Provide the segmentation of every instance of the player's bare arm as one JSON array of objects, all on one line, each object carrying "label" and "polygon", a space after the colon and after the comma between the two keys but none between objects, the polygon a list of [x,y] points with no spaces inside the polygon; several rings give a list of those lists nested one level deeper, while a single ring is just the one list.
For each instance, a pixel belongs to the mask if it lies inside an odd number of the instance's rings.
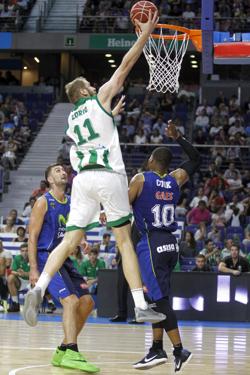
[{"label": "player's bare arm", "polygon": [[39,235],[41,231],[47,209],[47,203],[45,197],[40,197],[42,198],[38,199],[33,208],[31,213],[29,225],[29,232],[28,251],[30,267],[30,281],[31,285],[35,285],[39,277],[39,274],[37,266],[37,243]]},{"label": "player's bare arm", "polygon": [[130,182],[129,187],[128,193],[129,195],[129,201],[131,205],[139,195],[140,195],[143,188],[144,182],[144,177],[142,173],[138,173],[140,174],[135,175]]},{"label": "player's bare arm", "polygon": [[106,110],[110,110],[110,103],[113,97],[119,93],[123,85],[126,78],[134,65],[140,56],[147,41],[150,35],[154,29],[157,23],[159,18],[157,12],[152,16],[150,11],[148,22],[144,23],[140,23],[139,21],[136,21],[136,26],[140,31],[140,36],[136,42],[131,48],[124,56],[120,65],[113,75],[110,80],[103,85],[98,92],[98,96],[99,100]]},{"label": "player's bare arm", "polygon": [[166,135],[176,141],[182,148],[189,158],[189,160],[184,162],[179,168],[170,173],[176,180],[179,186],[184,185],[189,179],[192,174],[196,171],[200,164],[200,155],[198,151],[192,145],[189,141],[187,141],[177,129],[173,121],[170,120],[166,129]]}]

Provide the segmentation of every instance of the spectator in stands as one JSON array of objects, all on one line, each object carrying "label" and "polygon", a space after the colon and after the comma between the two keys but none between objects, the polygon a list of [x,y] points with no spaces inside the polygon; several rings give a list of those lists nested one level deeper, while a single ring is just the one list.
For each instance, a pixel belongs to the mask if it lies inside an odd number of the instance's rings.
[{"label": "spectator in stands", "polygon": [[28,242],[28,238],[26,236],[26,230],[25,228],[20,226],[21,227],[17,227],[16,231],[17,237],[13,239],[13,242]]},{"label": "spectator in stands", "polygon": [[10,267],[12,262],[12,258],[11,251],[9,250],[4,250],[3,243],[1,239],[0,242],[0,259],[5,259],[5,263],[7,271]]},{"label": "spectator in stands", "polygon": [[7,139],[13,135],[15,129],[15,125],[13,121],[11,120],[9,116],[5,115],[5,117],[4,121],[2,125],[2,130],[5,137],[5,139]]},{"label": "spectator in stands", "polygon": [[41,180],[40,182],[40,186],[39,188],[34,190],[31,195],[33,197],[37,198],[41,196],[46,193],[48,189],[47,184],[45,180]]},{"label": "spectator in stands", "polygon": [[157,144],[158,144],[162,143],[163,139],[163,138],[158,129],[157,128],[153,130],[151,135],[150,138],[150,143]]},{"label": "spectator in stands", "polygon": [[74,266],[78,271],[81,274],[83,274],[83,270],[82,270],[84,259],[82,251],[81,246],[77,246],[74,252],[73,253],[70,257],[70,258],[72,261]]},{"label": "spectator in stands", "polygon": [[209,210],[208,210],[206,206],[206,202],[203,200],[201,200],[198,204],[198,206],[193,208],[192,210],[188,212],[187,216],[187,220],[188,224],[195,224],[197,225],[201,223],[199,222],[205,222],[207,225],[211,220],[211,214]]},{"label": "spectator in stands", "polygon": [[6,282],[5,273],[6,275],[6,262],[4,257],[1,257],[1,252],[0,254],[0,312],[4,312],[8,309],[7,308],[8,288]]},{"label": "spectator in stands", "polygon": [[96,294],[97,290],[98,278],[98,270],[101,269],[105,269],[106,267],[105,261],[101,259],[98,259],[98,250],[95,248],[93,246],[89,253],[89,260],[84,261],[81,269],[82,271],[82,275],[86,278],[90,293],[92,294]]},{"label": "spectator in stands", "polygon": [[15,225],[14,220],[11,216],[8,216],[6,219],[6,225],[2,226],[1,225],[0,232],[9,233],[16,233],[16,229]]},{"label": "spectator in stands", "polygon": [[200,254],[204,255],[207,261],[207,263],[211,266],[217,266],[220,260],[220,250],[214,245],[213,241],[212,241],[208,239],[208,240],[205,241],[205,248],[200,251]]},{"label": "spectator in stands", "polygon": [[226,105],[228,105],[228,100],[225,96],[223,92],[224,91],[219,91],[219,95],[215,100],[215,106],[218,107],[220,107],[218,106],[222,103]]},{"label": "spectator in stands", "polygon": [[226,180],[222,177],[218,171],[216,171],[212,173],[214,173],[214,176],[206,181],[204,190],[207,195],[209,194],[211,190],[216,189],[219,191],[225,191],[228,187],[229,189],[229,185]]},{"label": "spectator in stands", "polygon": [[208,232],[207,239],[214,241],[215,243],[219,243],[222,239],[222,236],[221,231],[220,231],[215,223],[213,223],[211,227],[211,230]]},{"label": "spectator in stands", "polygon": [[11,266],[11,273],[7,279],[8,287],[11,297],[12,302],[7,312],[20,312],[20,306],[18,300],[18,291],[26,289],[29,287],[29,273],[30,269],[28,257],[28,245],[23,243],[20,247],[20,255],[16,255]]},{"label": "spectator in stands", "polygon": [[228,206],[230,207],[226,209],[225,213],[225,217],[227,225],[234,227],[241,227],[243,224],[244,219],[243,212],[241,212],[240,208],[236,205],[233,203]]},{"label": "spectator in stands", "polygon": [[10,169],[12,170],[16,168],[16,155],[17,147],[15,143],[10,139],[9,139],[7,144],[5,147],[5,151],[2,156],[2,162],[5,168]]},{"label": "spectator in stands", "polygon": [[153,130],[157,129],[161,135],[165,135],[165,129],[167,126],[167,125],[164,121],[162,115],[158,116],[157,120],[153,125],[152,130]]},{"label": "spectator in stands", "polygon": [[192,10],[190,4],[187,4],[185,8],[185,11],[183,11],[182,16],[185,19],[191,19],[195,17],[195,13]]},{"label": "spectator in stands", "polygon": [[249,249],[250,243],[250,224],[248,224],[244,231],[244,238],[242,242],[244,246],[248,247]]},{"label": "spectator in stands", "polygon": [[196,257],[196,266],[191,270],[194,272],[210,272],[211,270],[210,266],[209,265],[206,261],[206,257],[202,254],[198,254]]},{"label": "spectator in stands", "polygon": [[212,213],[216,213],[221,207],[225,207],[225,205],[226,203],[222,192],[217,189],[212,189],[210,193],[208,204],[208,206],[210,210]]},{"label": "spectator in stands", "polygon": [[236,276],[240,275],[243,272],[250,272],[250,266],[248,260],[239,255],[240,250],[238,246],[234,244],[231,247],[231,255],[223,259],[222,263],[221,261],[218,268],[220,272],[226,273],[230,273]]},{"label": "spectator in stands", "polygon": [[194,235],[195,240],[198,241],[202,241],[206,239],[206,235],[207,233],[206,228],[206,224],[203,222],[202,221],[199,225],[198,231],[197,229]]},{"label": "spectator in stands", "polygon": [[209,117],[210,116],[213,114],[213,108],[207,104],[207,100],[205,99],[204,99],[202,104],[199,105],[196,110],[196,116],[202,115],[201,114],[204,109]]},{"label": "spectator in stands", "polygon": [[238,120],[237,120],[233,123],[235,124],[231,126],[228,131],[229,136],[234,136],[238,133],[243,136],[244,134],[245,136],[245,130],[243,126],[242,126],[240,121]]},{"label": "spectator in stands", "polygon": [[138,129],[135,134],[134,139],[134,143],[138,145],[142,145],[146,143],[147,143],[147,138],[143,129]]},{"label": "spectator in stands", "polygon": [[[15,209],[11,209],[8,215],[8,216],[12,217],[13,220],[15,225],[22,225],[24,224],[23,220],[19,217],[18,216],[18,211]],[[4,219],[4,223],[6,223],[7,217],[5,221]]]},{"label": "spectator in stands", "polygon": [[0,312],[6,312],[7,310],[8,289],[6,279],[7,273],[11,265],[12,260],[12,256],[10,251],[4,250],[2,241],[0,239]]},{"label": "spectator in stands", "polygon": [[187,198],[183,197],[179,202],[176,208],[175,213],[177,219],[185,218],[186,216],[187,211],[188,213],[187,202]]},{"label": "spectator in stands", "polygon": [[202,110],[200,115],[196,117],[194,124],[197,128],[199,128],[203,130],[203,132],[206,132],[209,126],[209,118],[205,110]]},{"label": "spectator in stands", "polygon": [[179,247],[180,256],[185,257],[194,257],[196,254],[196,241],[195,241],[193,233],[189,231],[186,231],[185,234],[184,241],[181,241]]},{"label": "spectator in stands", "polygon": [[238,189],[242,187],[242,178],[239,170],[235,168],[235,165],[232,161],[229,165],[229,168],[225,171],[224,176],[224,177],[228,184],[230,189],[235,190],[233,189]]},{"label": "spectator in stands", "polygon": [[192,200],[189,205],[191,207],[189,208],[194,208],[198,206],[198,205],[201,200],[205,202],[207,205],[208,201],[208,197],[204,194],[204,190],[203,187],[200,187],[198,190],[197,196],[195,196]]},{"label": "spectator in stands", "polygon": [[32,209],[36,201],[36,198],[34,197],[30,197],[29,202],[28,202],[24,205],[24,209],[22,215],[23,217],[28,218],[30,217]]},{"label": "spectator in stands", "polygon": [[101,243],[99,245],[100,252],[102,252],[109,253],[110,251],[113,247],[113,246],[110,241],[111,241],[111,234],[106,232],[106,233],[103,234],[103,238]]}]

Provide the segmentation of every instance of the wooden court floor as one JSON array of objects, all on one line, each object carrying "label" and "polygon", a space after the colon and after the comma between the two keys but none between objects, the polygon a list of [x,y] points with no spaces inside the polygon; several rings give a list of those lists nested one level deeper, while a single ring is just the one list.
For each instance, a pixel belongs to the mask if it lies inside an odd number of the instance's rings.
[{"label": "wooden court floor", "polygon": [[[146,371],[136,370],[132,368],[131,364],[141,359],[151,343],[151,329],[149,325],[141,326],[135,326],[124,324],[100,324],[88,323],[79,340],[79,347],[89,360],[98,365],[101,369],[100,374],[113,375],[123,374],[128,375],[136,374],[161,375],[174,374],[173,365],[173,358],[171,354],[171,347],[167,338],[164,342],[169,358],[167,364]],[[233,328],[229,326],[206,327],[198,324],[194,326],[184,326],[180,327],[184,346],[193,352],[193,357],[180,373],[184,375],[250,375],[250,328],[244,327]],[[55,348],[60,342],[62,335],[62,330],[60,322],[40,322],[36,328],[30,328],[21,320],[6,320],[0,319],[0,375],[76,375],[83,374],[84,372],[53,367],[50,363],[51,356]]]}]

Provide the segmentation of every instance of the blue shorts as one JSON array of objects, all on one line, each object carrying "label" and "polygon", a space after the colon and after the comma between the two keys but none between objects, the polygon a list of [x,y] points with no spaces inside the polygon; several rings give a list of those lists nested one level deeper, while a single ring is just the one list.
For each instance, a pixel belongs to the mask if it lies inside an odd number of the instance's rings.
[{"label": "blue shorts", "polygon": [[[73,263],[70,258],[67,258],[60,270],[57,272],[50,282],[48,289],[49,293],[57,300],[63,299],[71,295],[75,295],[79,298],[89,293],[87,284],[83,276],[80,275],[78,271],[74,268]],[[38,267],[40,274],[43,270],[50,253],[46,251],[38,251],[37,257],[38,263]]]},{"label": "blue shorts", "polygon": [[170,288],[170,280],[171,274],[177,262],[178,258],[179,248],[175,237],[172,233],[164,231],[153,231],[143,236],[137,245],[136,250],[143,282],[147,288],[149,297],[152,301],[156,301],[164,297],[169,296]]}]

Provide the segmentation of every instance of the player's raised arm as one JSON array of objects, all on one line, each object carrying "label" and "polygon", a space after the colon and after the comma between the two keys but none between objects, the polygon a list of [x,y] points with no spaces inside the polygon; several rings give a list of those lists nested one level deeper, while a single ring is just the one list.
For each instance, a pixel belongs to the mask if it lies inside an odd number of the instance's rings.
[{"label": "player's raised arm", "polygon": [[188,141],[184,138],[180,132],[178,132],[173,121],[170,120],[166,129],[166,135],[174,140],[181,146],[183,150],[190,159],[184,162],[183,162],[179,168],[170,173],[176,180],[179,186],[181,186],[188,181],[189,177],[197,170],[201,163],[201,159],[200,154],[196,148]]},{"label": "player's raised arm", "polygon": [[125,55],[122,60],[121,64],[114,73],[110,80],[103,85],[100,89],[98,93],[98,97],[103,106],[110,105],[110,102],[113,97],[118,94],[122,87],[127,76],[134,65],[140,56],[147,41],[150,35],[154,29],[158,21],[158,14],[156,11],[152,17],[152,12],[149,12],[149,18],[147,22],[143,23],[136,21],[136,26],[140,31],[140,35],[138,39],[135,43]]}]

